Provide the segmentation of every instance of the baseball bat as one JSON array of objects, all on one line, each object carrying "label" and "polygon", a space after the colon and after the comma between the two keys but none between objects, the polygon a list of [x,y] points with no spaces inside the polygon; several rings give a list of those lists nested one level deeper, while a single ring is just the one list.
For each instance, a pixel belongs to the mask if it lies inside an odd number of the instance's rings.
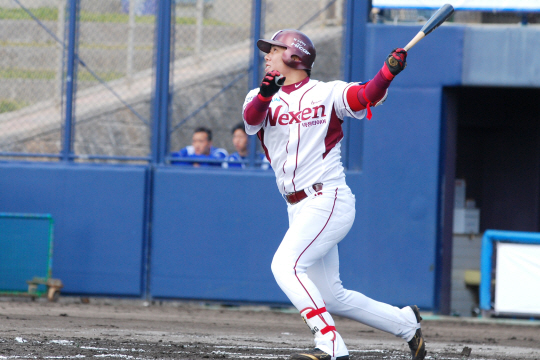
[{"label": "baseball bat", "polygon": [[410,49],[423,38],[426,36],[439,26],[445,21],[453,14],[454,10],[453,6],[449,4],[445,4],[435,12],[422,28],[416,35],[404,48],[407,52]]}]

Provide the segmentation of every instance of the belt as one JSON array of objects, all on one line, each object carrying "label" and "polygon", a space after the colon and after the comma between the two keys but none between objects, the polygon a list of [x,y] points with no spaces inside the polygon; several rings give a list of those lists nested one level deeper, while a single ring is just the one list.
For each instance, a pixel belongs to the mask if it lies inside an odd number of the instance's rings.
[{"label": "belt", "polygon": [[288,203],[292,205],[298,203],[309,196],[312,192],[311,188],[312,189],[316,192],[320,192],[323,188],[323,184],[321,183],[317,183],[306,189],[295,192],[294,192],[282,195]]}]

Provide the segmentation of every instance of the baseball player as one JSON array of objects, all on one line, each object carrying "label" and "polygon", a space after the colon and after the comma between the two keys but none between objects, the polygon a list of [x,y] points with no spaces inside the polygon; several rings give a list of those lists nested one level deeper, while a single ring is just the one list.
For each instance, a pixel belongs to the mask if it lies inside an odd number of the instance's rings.
[{"label": "baseball player", "polygon": [[292,355],[292,360],[349,360],[348,350],[334,323],[331,314],[343,316],[398,336],[408,342],[414,360],[424,359],[426,352],[420,325],[421,317],[416,305],[399,308],[373,300],[358,292],[344,289],[339,276],[338,243],[346,236],[355,219],[355,198],[347,184],[341,160],[342,119],[347,116],[361,119],[365,116],[371,118],[371,108],[385,100],[390,83],[406,66],[406,51],[400,48],[392,51],[375,77],[366,83],[348,83],[341,81],[323,82],[311,79],[310,74],[316,55],[314,44],[303,32],[287,29],[276,32],[271,39],[262,39],[257,42],[258,48],[265,53],[265,75],[260,86],[247,94],[243,108],[243,117],[247,134],[256,134],[275,173],[278,188],[288,204],[289,228],[274,256],[271,267],[278,284],[298,310],[314,336],[315,349]]}]

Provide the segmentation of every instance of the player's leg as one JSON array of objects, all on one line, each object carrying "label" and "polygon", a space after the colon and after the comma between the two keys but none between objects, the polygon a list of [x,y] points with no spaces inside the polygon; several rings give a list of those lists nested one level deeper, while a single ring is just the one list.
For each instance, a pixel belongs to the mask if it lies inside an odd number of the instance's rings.
[{"label": "player's leg", "polygon": [[275,255],[272,264],[272,270],[278,284],[298,310],[314,334],[316,347],[322,350],[333,357],[348,356],[348,352],[339,333],[334,329],[335,324],[330,314],[325,311],[325,306],[322,296],[312,280],[306,274],[306,269],[319,260],[345,236],[350,229],[354,220],[354,198],[349,191],[333,189],[336,191],[325,191],[323,195],[309,198],[294,206],[289,206],[290,216],[290,227]]},{"label": "player's leg", "polygon": [[307,272],[308,276],[313,279],[325,302],[327,310],[332,314],[346,317],[402,338],[409,343],[414,359],[423,359],[425,354],[425,348],[419,324],[421,318],[416,306],[400,308],[376,301],[358,292],[345,289],[342,285],[339,274],[339,262],[338,247],[336,244],[325,256],[310,267]]},{"label": "player's leg", "polygon": [[327,309],[333,314],[349,318],[383,331],[393,334],[406,340],[410,340],[418,326],[413,311],[408,306],[402,309],[380,302],[374,300],[358,292],[345,289],[342,284],[339,275],[339,263],[338,246],[335,246],[320,260],[308,269],[308,276],[313,279],[326,303]]}]

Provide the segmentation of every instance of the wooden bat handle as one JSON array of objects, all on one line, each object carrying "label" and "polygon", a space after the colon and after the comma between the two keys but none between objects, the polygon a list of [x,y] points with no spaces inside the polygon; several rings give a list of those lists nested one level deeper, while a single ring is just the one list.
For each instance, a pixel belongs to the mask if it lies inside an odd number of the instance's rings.
[{"label": "wooden bat handle", "polygon": [[421,31],[416,34],[416,35],[404,48],[407,52],[410,49],[423,38],[425,37],[425,36],[424,32]]}]

